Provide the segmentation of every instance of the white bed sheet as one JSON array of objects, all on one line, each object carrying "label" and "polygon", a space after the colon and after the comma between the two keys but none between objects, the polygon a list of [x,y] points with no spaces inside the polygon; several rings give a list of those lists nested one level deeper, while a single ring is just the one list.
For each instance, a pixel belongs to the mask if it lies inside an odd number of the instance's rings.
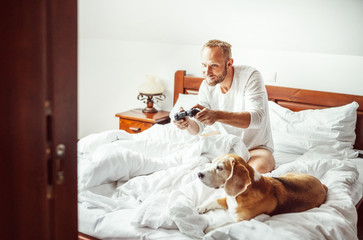
[{"label": "white bed sheet", "polygon": [[[206,188],[196,177],[197,170],[208,164],[205,152],[210,158],[233,150],[241,155],[245,154],[245,150],[233,136],[214,136],[210,138],[191,137],[172,127],[173,126],[153,127],[143,134],[131,135],[121,131],[111,131],[93,135],[81,140],[78,147],[79,155],[79,231],[103,239],[189,239],[193,238],[216,239],[261,239],[267,236],[271,239],[336,239],[343,238],[356,239],[356,216],[355,205],[362,196],[362,184],[358,180],[358,173],[355,164],[361,167],[360,159],[345,160],[329,148],[321,148],[301,156],[275,152],[277,170],[267,175],[277,176],[288,171],[297,171],[306,172],[316,176],[329,187],[327,203],[318,208],[302,213],[277,215],[272,217],[265,215],[261,215],[250,221],[235,223],[217,229],[205,235],[202,230],[209,224],[216,224],[214,220],[230,221],[228,213],[222,210],[212,211],[204,215],[199,215],[196,211],[195,207],[212,195],[216,197],[224,195],[223,191]],[[139,155],[134,153],[144,153]]]},{"label": "white bed sheet", "polygon": [[[362,199],[363,195],[363,158],[362,158],[356,157],[358,158],[354,158],[347,160],[352,162],[356,165],[359,175],[357,182],[352,186],[352,199],[355,205]],[[291,163],[303,155],[298,154],[294,154],[286,153],[275,151],[274,156],[276,163],[275,167],[277,168],[282,165],[287,163]]]},{"label": "white bed sheet", "polygon": [[359,180],[362,184],[363,182],[363,158],[353,158],[355,159],[350,159],[356,164],[359,174]]}]

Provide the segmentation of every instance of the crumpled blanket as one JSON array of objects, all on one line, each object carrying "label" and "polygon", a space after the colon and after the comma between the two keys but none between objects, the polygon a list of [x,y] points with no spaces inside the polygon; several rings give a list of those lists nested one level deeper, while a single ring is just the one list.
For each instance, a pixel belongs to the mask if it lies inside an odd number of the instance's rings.
[{"label": "crumpled blanket", "polygon": [[[132,135],[122,131],[110,131],[92,135],[80,140],[78,150],[79,159],[78,180],[79,193],[78,198],[80,209],[95,211],[92,221],[79,220],[81,229],[85,229],[86,233],[101,238],[156,239],[162,237],[151,230],[156,229],[170,237],[175,233],[178,238],[231,239],[357,239],[356,232],[357,213],[351,198],[351,188],[358,180],[358,173],[354,164],[344,158],[332,148],[323,146],[311,150],[293,162],[282,165],[266,176],[278,176],[288,172],[301,172],[311,174],[318,178],[329,188],[327,202],[320,207],[300,213],[293,213],[270,216],[263,214],[249,221],[234,223],[226,210],[216,210],[200,215],[195,208],[208,198],[217,198],[225,196],[223,189],[216,190],[207,187],[198,180],[197,172],[208,165],[212,159],[226,153],[233,152],[248,160],[249,154],[243,143],[234,135],[220,134],[207,137],[191,136],[170,125],[156,126],[140,134]],[[218,226],[225,225],[205,234],[204,230],[209,226]]]}]

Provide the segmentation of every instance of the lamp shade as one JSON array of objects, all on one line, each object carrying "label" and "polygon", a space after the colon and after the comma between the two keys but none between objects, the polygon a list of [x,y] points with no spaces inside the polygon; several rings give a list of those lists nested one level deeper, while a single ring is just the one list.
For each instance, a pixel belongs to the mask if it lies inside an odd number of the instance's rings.
[{"label": "lamp shade", "polygon": [[140,85],[138,89],[139,93],[146,94],[160,94],[164,91],[164,87],[158,82],[156,81],[155,77],[151,76],[146,76],[146,80]]}]

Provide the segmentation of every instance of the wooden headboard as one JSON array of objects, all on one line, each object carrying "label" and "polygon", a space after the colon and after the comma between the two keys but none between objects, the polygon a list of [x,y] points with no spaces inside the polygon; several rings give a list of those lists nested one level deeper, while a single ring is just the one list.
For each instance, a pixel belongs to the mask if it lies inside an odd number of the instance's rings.
[{"label": "wooden headboard", "polygon": [[[356,142],[353,148],[363,150],[363,96],[328,92],[292,88],[266,85],[269,100],[273,101],[284,107],[288,108],[294,111],[298,111],[308,109],[319,109],[344,105],[356,101],[359,105],[357,112],[356,135]],[[203,78],[186,76],[186,71],[180,70],[175,72],[174,89],[174,104],[176,103],[179,93],[186,94],[197,94]]]}]

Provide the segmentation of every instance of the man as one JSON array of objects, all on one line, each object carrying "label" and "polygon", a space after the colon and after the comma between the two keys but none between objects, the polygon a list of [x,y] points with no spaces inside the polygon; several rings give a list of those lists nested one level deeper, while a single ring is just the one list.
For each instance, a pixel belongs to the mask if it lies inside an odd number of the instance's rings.
[{"label": "man", "polygon": [[268,100],[266,90],[260,73],[252,67],[246,66],[233,66],[233,60],[231,56],[231,44],[218,40],[211,40],[203,46],[201,54],[202,68],[203,74],[205,78],[200,87],[198,97],[199,104],[194,106],[202,110],[194,117],[195,120],[187,118],[174,122],[178,128],[187,130],[191,134],[197,134],[201,133],[206,125],[218,124],[219,129],[225,132],[241,137],[250,153],[250,160],[247,162],[260,173],[266,173],[272,171],[276,165],[272,154],[273,150],[273,144],[268,109]]}]

